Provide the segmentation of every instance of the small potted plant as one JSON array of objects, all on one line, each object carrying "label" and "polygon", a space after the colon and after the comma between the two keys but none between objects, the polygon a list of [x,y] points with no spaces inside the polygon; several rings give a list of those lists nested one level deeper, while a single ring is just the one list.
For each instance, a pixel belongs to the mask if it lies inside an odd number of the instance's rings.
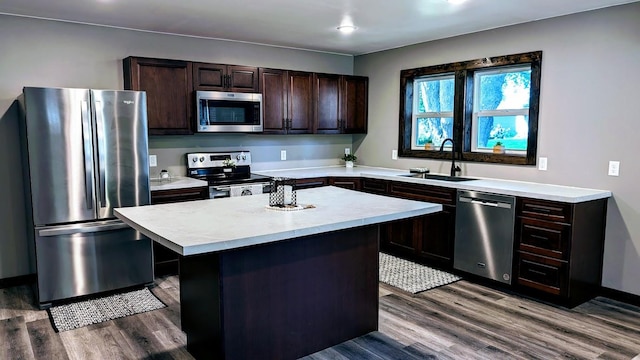
[{"label": "small potted plant", "polygon": [[344,161],[347,168],[351,168],[354,166],[354,162],[358,159],[357,158],[354,154],[344,154],[342,158],[340,158]]},{"label": "small potted plant", "polygon": [[505,148],[503,144],[499,141],[495,143],[493,147],[493,153],[501,154],[505,153]]},{"label": "small potted plant", "polygon": [[434,150],[434,148],[433,141],[431,137],[428,137],[424,145],[425,150]]}]

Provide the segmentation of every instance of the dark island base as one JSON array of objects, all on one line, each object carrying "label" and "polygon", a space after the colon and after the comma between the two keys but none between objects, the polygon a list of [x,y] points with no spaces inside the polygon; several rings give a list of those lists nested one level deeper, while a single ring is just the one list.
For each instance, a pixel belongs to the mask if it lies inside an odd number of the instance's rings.
[{"label": "dark island base", "polygon": [[296,359],[378,329],[378,253],[379,225],[363,227],[293,239],[279,242],[218,253],[183,257],[180,266],[181,325],[187,336],[187,349],[196,359]]}]

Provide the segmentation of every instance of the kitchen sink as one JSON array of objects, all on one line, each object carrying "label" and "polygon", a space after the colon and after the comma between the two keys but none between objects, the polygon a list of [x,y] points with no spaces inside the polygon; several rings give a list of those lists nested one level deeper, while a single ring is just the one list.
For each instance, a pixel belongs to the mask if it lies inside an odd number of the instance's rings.
[{"label": "kitchen sink", "polygon": [[454,182],[458,182],[476,180],[475,178],[452,176],[436,174],[422,173],[413,173],[409,174],[402,174],[397,176],[409,177],[421,179],[426,179],[446,181]]}]

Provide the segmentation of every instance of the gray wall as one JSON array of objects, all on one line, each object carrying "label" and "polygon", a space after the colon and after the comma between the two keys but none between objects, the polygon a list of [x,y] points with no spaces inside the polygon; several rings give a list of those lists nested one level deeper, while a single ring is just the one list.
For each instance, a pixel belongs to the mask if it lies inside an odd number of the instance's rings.
[{"label": "gray wall", "polygon": [[[640,192],[637,188],[640,171],[637,155],[640,151],[640,118],[638,114],[640,95],[640,72],[636,70],[640,62],[640,3],[627,5],[488,31],[357,57],[354,66],[356,74],[370,76],[369,109],[369,133],[365,136],[354,136],[354,149],[361,163],[397,168],[425,166],[438,173],[448,173],[448,162],[399,158],[391,161],[391,152],[398,147],[399,70],[466,60],[539,50],[543,52],[539,126],[538,156],[548,157],[548,171],[540,171],[533,167],[464,163],[462,167],[465,175],[491,177],[612,190],[614,196],[609,202],[605,247],[603,286],[640,295]],[[609,160],[621,161],[619,177],[606,176]]]},{"label": "gray wall", "polygon": [[[39,86],[123,89],[122,59],[130,55],[289,69],[320,72],[351,74],[353,70],[353,57],[225,41],[218,41],[131,31],[0,15],[0,275],[0,279],[32,273],[29,257],[30,252],[26,239],[27,226],[24,219],[23,187],[20,170],[20,159],[16,110],[12,105],[24,86]],[[152,169],[152,174],[157,173],[162,165],[179,174],[184,174],[184,153],[193,150],[221,150],[241,148],[254,151],[255,168],[306,166],[337,164],[339,155],[352,143],[351,136],[311,136],[295,137],[205,135],[189,137],[158,137],[150,139],[151,152],[158,155],[159,167]],[[288,161],[279,161],[280,149],[288,150]]]}]

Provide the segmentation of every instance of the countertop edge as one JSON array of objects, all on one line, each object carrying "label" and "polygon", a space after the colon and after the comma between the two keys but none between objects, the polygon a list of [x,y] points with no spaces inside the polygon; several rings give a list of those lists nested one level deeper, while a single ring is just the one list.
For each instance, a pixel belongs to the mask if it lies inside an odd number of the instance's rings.
[{"label": "countertop edge", "polygon": [[[399,176],[410,172],[404,170],[360,165],[353,168],[346,168],[342,166],[333,166],[262,171],[257,171],[257,173],[269,176],[273,174],[289,172],[292,178],[298,179],[318,177],[352,177],[377,179],[444,187],[455,189],[480,191],[498,194],[533,198],[537,199],[570,203],[579,203],[613,197],[612,191],[605,190],[575,187],[563,185],[548,184],[514,180],[506,180],[476,177],[477,180],[460,182],[453,182],[429,179],[421,179]],[[563,190],[579,192],[580,194],[574,195],[561,194]],[[521,189],[526,187],[537,188],[539,189]],[[490,186],[485,183],[492,183]],[[305,173],[310,175],[305,177]]]}]

